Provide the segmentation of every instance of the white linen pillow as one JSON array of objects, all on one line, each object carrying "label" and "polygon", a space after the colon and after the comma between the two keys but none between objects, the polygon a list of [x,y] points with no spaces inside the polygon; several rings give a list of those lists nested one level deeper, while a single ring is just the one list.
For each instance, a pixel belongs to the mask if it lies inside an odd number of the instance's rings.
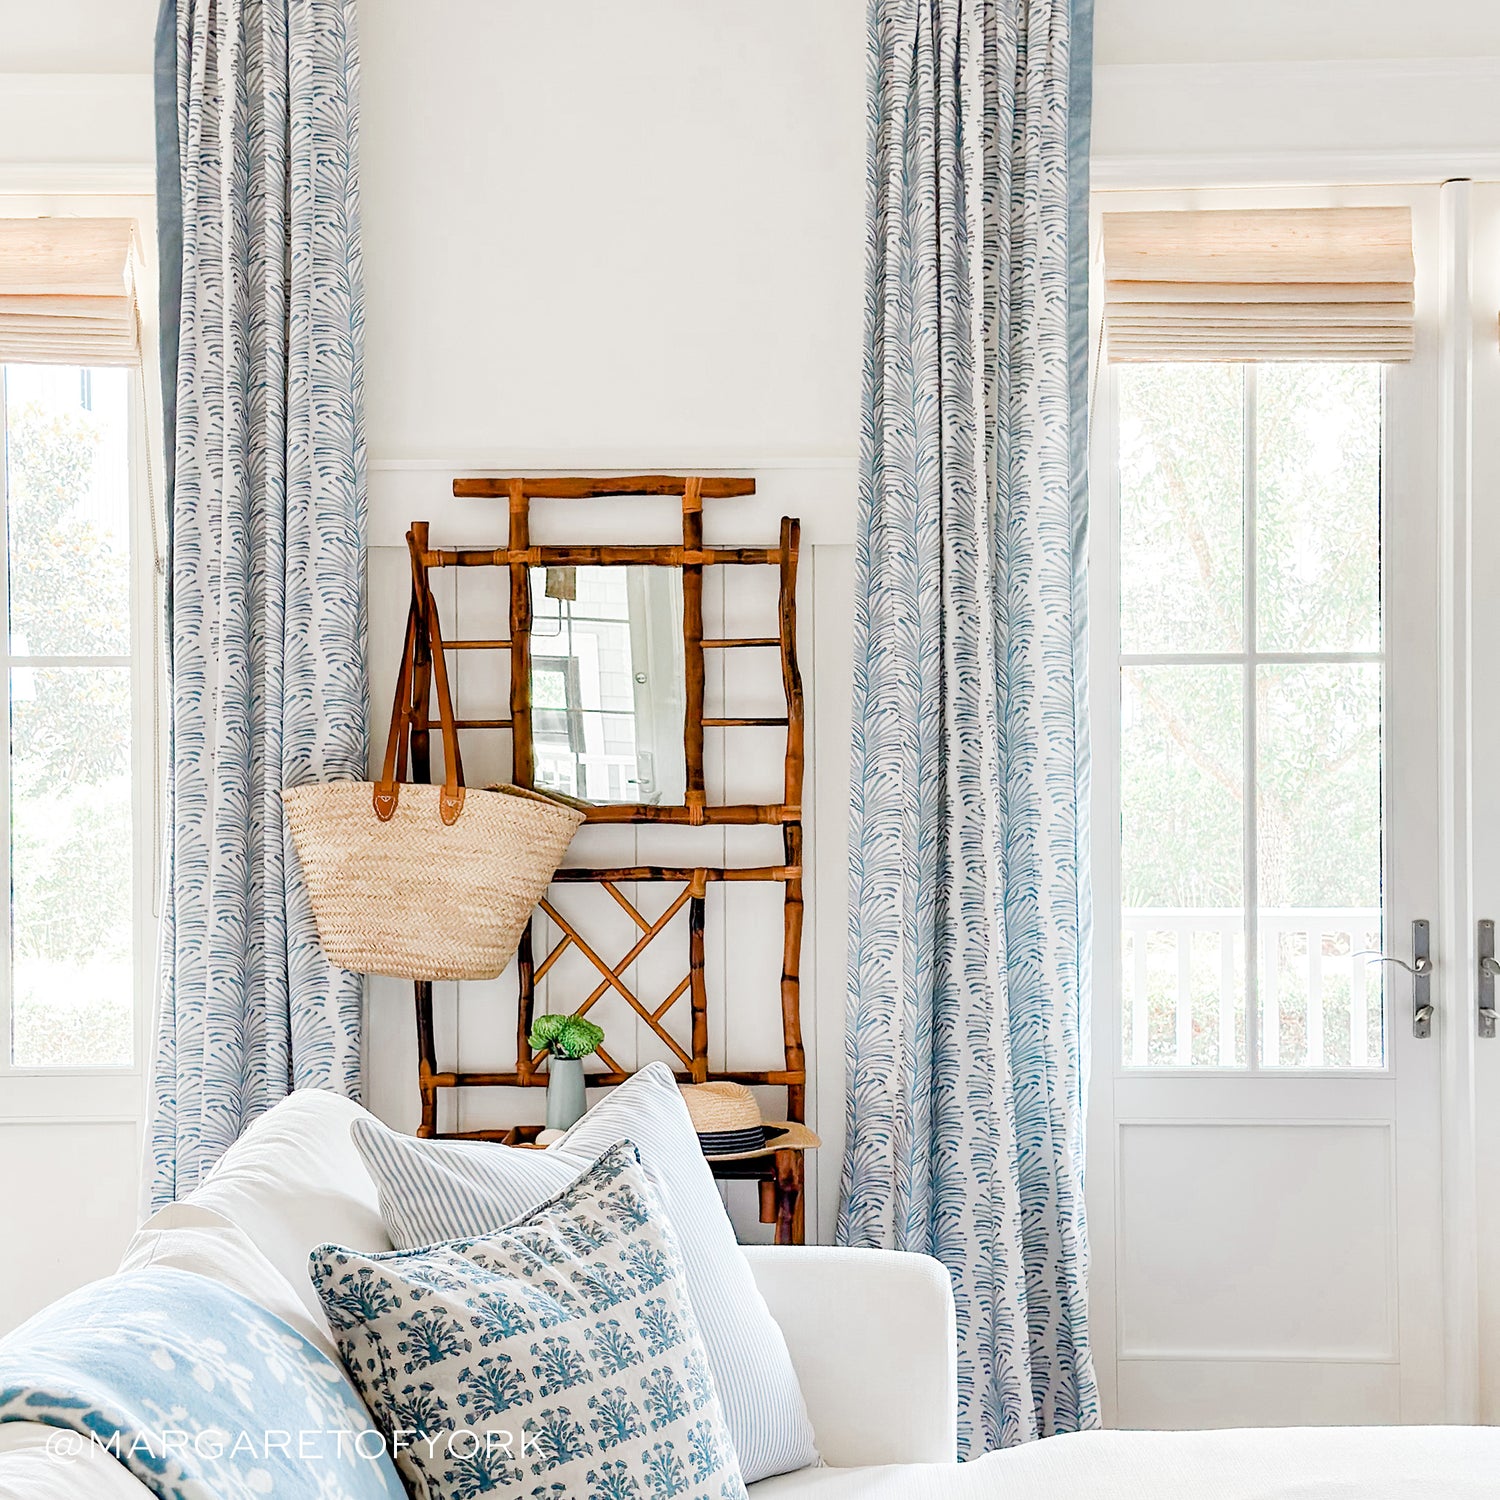
[{"label": "white linen pillow", "polygon": [[214,1210],[184,1202],[167,1205],[148,1220],[129,1242],[119,1268],[123,1271],[168,1267],[203,1275],[239,1292],[289,1325],[337,1363],[338,1352],[321,1305],[314,1311],[306,1307],[289,1281],[236,1225]]},{"label": "white linen pillow", "polygon": [[772,1317],[739,1246],[672,1073],[663,1063],[652,1063],[610,1093],[559,1140],[542,1151],[482,1143],[421,1140],[397,1133],[367,1117],[355,1121],[350,1133],[379,1189],[381,1211],[396,1247],[413,1248],[448,1240],[479,1236],[514,1221],[561,1192],[608,1149],[626,1138],[636,1144],[686,1264],[688,1288],[745,1484],[819,1462],[811,1425],[782,1332]]},{"label": "white linen pillow", "polygon": [[331,1240],[366,1252],[391,1249],[374,1185],[349,1137],[350,1121],[372,1118],[359,1104],[329,1091],[300,1088],[259,1118],[231,1145],[201,1184],[182,1201],[214,1212],[236,1225],[287,1280],[304,1306],[319,1319],[324,1315],[306,1268],[310,1249]]}]

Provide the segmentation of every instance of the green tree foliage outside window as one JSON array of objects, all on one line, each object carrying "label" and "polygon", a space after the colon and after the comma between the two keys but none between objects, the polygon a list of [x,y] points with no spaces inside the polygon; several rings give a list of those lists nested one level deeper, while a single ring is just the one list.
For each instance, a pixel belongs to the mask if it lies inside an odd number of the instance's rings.
[{"label": "green tree foliage outside window", "polygon": [[128,666],[91,664],[87,659],[129,654],[129,543],[109,504],[100,505],[97,466],[105,459],[101,425],[88,411],[13,399],[7,403],[7,491],[11,655],[85,658],[73,664],[14,667],[11,679],[12,1058],[22,1066],[128,1064],[132,1051],[131,897],[131,692]]},{"label": "green tree foliage outside window", "polygon": [[[1249,649],[1288,654],[1380,651],[1381,370],[1376,364],[1261,365],[1255,371],[1252,433],[1247,433],[1244,366],[1183,364],[1121,367],[1116,373],[1119,399],[1120,644],[1126,656],[1238,655]],[[1255,797],[1257,903],[1262,908],[1378,909],[1381,889],[1381,663],[1260,663],[1247,690],[1244,664],[1188,661],[1124,663],[1121,675],[1121,867],[1123,908],[1237,912],[1245,904],[1246,797]],[[1202,939],[1191,959],[1195,1062],[1215,1062],[1223,963],[1217,940]],[[1349,1056],[1348,959],[1362,937],[1346,934],[1327,939],[1328,976],[1323,997],[1329,1061]],[[1280,1062],[1295,1063],[1305,1042],[1304,954],[1292,943],[1275,957],[1282,1016]],[[1151,1061],[1171,1061],[1175,1044],[1176,948],[1151,956]],[[1253,700],[1256,729],[1254,784],[1245,785],[1247,709]],[[1378,1058],[1380,976],[1369,975],[1374,1053]],[[1254,517],[1247,559],[1246,463],[1253,465]],[[1254,621],[1246,622],[1247,562],[1254,565]],[[1238,1046],[1243,1061],[1243,998]],[[1243,976],[1243,953],[1231,965]]]}]

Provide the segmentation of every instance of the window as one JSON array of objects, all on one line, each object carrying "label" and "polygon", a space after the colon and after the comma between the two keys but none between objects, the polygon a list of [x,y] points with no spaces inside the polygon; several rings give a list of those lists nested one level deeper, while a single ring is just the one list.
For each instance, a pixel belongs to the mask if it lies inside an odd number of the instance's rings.
[{"label": "window", "polygon": [[8,732],[0,762],[0,795],[8,804],[10,899],[6,915],[8,1059],[18,1069],[130,1068],[135,1062],[135,1003],[130,439],[133,373],[125,368],[8,364],[0,367],[0,404],[3,408],[6,557],[3,584],[8,640],[5,685]]},{"label": "window", "polygon": [[1118,365],[1114,370],[1119,542],[1120,832],[1122,1055],[1127,1066],[1377,1069],[1386,1063],[1383,970],[1368,957],[1381,946],[1383,651],[1381,601],[1382,368],[1376,363],[1179,364]]}]

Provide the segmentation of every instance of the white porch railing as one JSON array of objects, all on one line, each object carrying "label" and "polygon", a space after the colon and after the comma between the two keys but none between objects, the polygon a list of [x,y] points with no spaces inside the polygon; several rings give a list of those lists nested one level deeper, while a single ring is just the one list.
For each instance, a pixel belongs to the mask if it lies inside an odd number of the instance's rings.
[{"label": "white porch railing", "polygon": [[[1262,1057],[1266,1066],[1361,1067],[1381,1065],[1382,970],[1361,953],[1380,947],[1380,915],[1371,909],[1262,909],[1258,913],[1257,973]],[[1245,914],[1239,909],[1126,909],[1122,914],[1123,1012],[1128,1028],[1126,1054],[1132,1066],[1243,1066]]]},{"label": "white porch railing", "polygon": [[639,800],[638,775],[638,758],[636,754],[612,754],[585,751],[573,753],[538,746],[535,752],[536,774],[540,784],[571,796],[603,801]]}]

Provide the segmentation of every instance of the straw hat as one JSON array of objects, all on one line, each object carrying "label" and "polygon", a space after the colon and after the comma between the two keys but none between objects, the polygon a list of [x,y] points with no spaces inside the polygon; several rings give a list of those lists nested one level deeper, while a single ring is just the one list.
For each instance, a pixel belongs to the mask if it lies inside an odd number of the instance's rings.
[{"label": "straw hat", "polygon": [[705,1156],[712,1161],[731,1161],[749,1159],[785,1149],[812,1149],[821,1145],[820,1139],[801,1122],[764,1121],[756,1097],[748,1086],[728,1081],[717,1081],[680,1087]]}]

